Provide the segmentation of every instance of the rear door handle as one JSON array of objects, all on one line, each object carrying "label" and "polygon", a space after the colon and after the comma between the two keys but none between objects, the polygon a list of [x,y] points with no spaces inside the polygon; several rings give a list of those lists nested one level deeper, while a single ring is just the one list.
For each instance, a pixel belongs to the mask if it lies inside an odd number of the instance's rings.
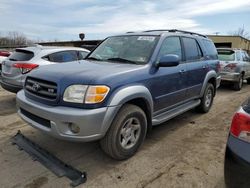
[{"label": "rear door handle", "polygon": [[208,65],[203,65],[202,68],[204,69],[208,68]]},{"label": "rear door handle", "polygon": [[180,70],[179,73],[183,74],[183,73],[187,72],[184,70]]}]

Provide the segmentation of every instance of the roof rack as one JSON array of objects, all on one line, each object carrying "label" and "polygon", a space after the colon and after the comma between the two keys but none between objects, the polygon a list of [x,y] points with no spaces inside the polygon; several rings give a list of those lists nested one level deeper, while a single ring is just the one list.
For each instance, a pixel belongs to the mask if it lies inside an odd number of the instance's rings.
[{"label": "roof rack", "polygon": [[206,36],[198,33],[186,31],[183,30],[173,29],[168,30],[164,29],[160,29],[158,30],[152,30],[142,31],[145,32],[149,32],[160,31],[175,32],[183,33],[187,34],[196,35],[206,38],[208,37]]}]

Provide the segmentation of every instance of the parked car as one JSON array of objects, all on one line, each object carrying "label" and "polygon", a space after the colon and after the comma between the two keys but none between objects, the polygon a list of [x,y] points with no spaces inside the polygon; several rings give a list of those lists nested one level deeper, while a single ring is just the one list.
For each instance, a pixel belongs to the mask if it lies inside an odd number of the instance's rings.
[{"label": "parked car", "polygon": [[0,73],[1,75],[2,65],[2,61],[6,59],[11,53],[9,51],[1,50],[0,51]]},{"label": "parked car", "polygon": [[250,99],[246,100],[235,114],[233,118],[227,142],[225,157],[224,172],[225,176],[225,180],[227,187],[234,188],[239,187],[243,188],[250,187]]},{"label": "parked car", "polygon": [[39,46],[40,45],[33,47],[19,48],[14,51],[7,59],[2,62],[2,74],[1,86],[5,89],[11,92],[17,92],[23,88],[24,82],[27,74],[34,69],[37,69],[45,65],[48,65],[56,63],[61,63],[75,61],[84,59],[89,52],[88,50],[82,48],[68,47],[57,47]]},{"label": "parked car", "polygon": [[248,84],[250,84],[250,59],[246,51],[239,49],[222,48],[218,48],[218,56],[220,61],[221,69],[221,78],[222,82],[229,82],[233,83],[233,87],[236,91],[241,90],[243,84],[243,80],[246,79]]},{"label": "parked car", "polygon": [[100,140],[102,149],[110,156],[119,160],[126,159],[134,155],[144,140],[146,133],[153,126],[158,125],[190,109],[196,108],[203,112],[208,112],[212,105],[216,90],[220,83],[219,68],[219,63],[216,49],[212,41],[205,36],[190,32],[175,30],[155,30],[121,35],[109,37],[105,40],[81,62],[58,65],[53,65],[32,71],[26,79],[24,90],[17,93],[18,114],[28,123],[47,134],[62,139],[73,141],[87,141]]}]

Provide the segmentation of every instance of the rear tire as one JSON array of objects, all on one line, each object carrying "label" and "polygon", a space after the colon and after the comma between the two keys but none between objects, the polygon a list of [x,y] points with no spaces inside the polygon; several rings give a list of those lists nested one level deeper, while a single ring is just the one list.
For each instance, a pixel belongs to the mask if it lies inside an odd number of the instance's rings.
[{"label": "rear tire", "polygon": [[233,87],[235,91],[240,91],[242,89],[243,81],[243,76],[241,73],[241,75],[238,82],[234,83]]},{"label": "rear tire", "polygon": [[247,84],[250,85],[250,78],[248,79],[247,80]]},{"label": "rear tire", "polygon": [[197,108],[198,111],[203,113],[207,113],[210,109],[213,103],[213,101],[215,89],[213,85],[214,84],[208,83],[206,87],[203,95],[201,99],[201,103],[200,104]]},{"label": "rear tire", "polygon": [[114,159],[119,160],[124,160],[129,158],[135,154],[143,142],[145,138],[147,130],[147,119],[145,114],[142,109],[135,105],[129,104],[125,104],[120,110],[114,119],[109,129],[104,137],[100,142],[100,146],[105,153]]}]

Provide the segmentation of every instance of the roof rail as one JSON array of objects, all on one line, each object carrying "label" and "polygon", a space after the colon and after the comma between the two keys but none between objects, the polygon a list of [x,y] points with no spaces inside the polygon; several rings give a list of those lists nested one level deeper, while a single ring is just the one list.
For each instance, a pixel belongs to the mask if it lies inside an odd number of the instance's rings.
[{"label": "roof rail", "polygon": [[173,29],[166,30],[168,29],[160,29],[158,30],[152,30],[142,31],[145,32],[149,32],[160,31],[175,32],[183,33],[187,34],[196,35],[206,38],[209,38],[206,36],[198,33],[186,31],[183,30]]}]

